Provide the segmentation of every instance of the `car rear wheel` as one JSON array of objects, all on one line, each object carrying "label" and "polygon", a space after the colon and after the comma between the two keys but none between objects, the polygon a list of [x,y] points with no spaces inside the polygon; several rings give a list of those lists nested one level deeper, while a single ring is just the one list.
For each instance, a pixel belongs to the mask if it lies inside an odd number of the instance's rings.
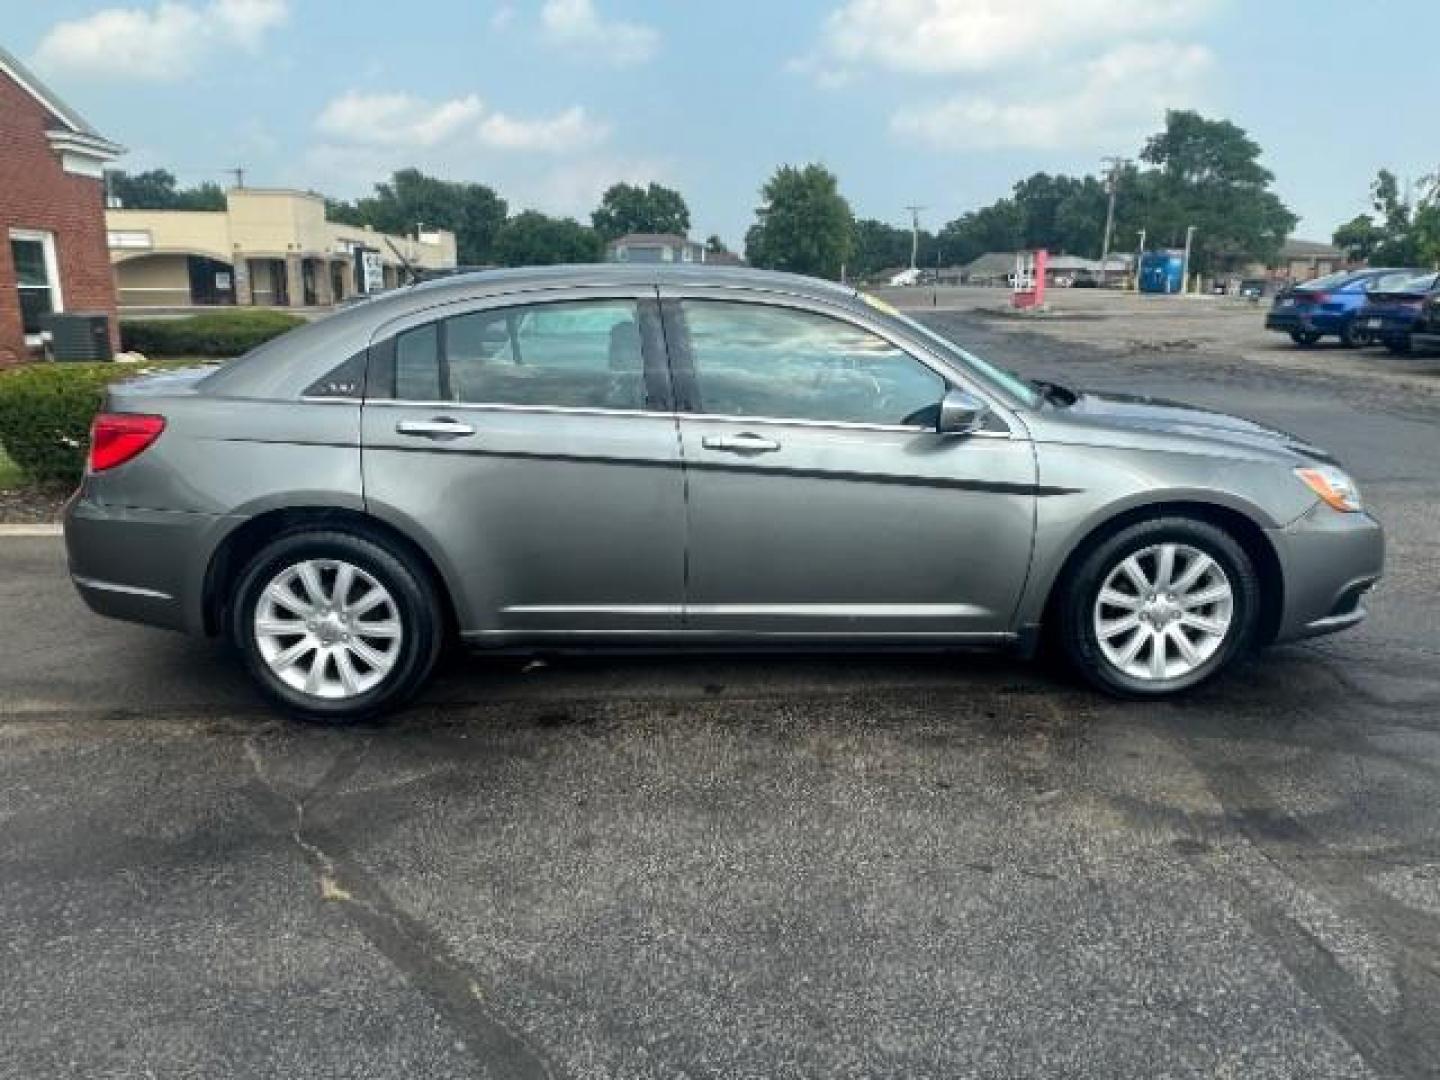
[{"label": "car rear wheel", "polygon": [[1302,347],[1312,347],[1320,341],[1322,335],[1320,333],[1311,331],[1292,331],[1290,335],[1294,343]]},{"label": "car rear wheel", "polygon": [[1251,559],[1233,537],[1213,524],[1186,518],[1163,518],[1134,524],[1101,541],[1085,554],[1063,587],[1059,608],[1062,646],[1072,666],[1091,683],[1117,696],[1162,697],[1198,685],[1219,671],[1252,642],[1259,614],[1259,586]]},{"label": "car rear wheel", "polygon": [[1352,320],[1342,327],[1339,337],[1340,344],[1345,348],[1357,348],[1368,344],[1368,336],[1365,331]]},{"label": "car rear wheel", "polygon": [[264,548],[240,575],[231,606],[230,631],[259,687],[284,711],[307,721],[340,724],[371,718],[406,701],[424,682],[433,668],[443,642],[443,623],[439,603],[427,574],[405,554],[362,535],[330,531],[309,531],[286,534]]}]

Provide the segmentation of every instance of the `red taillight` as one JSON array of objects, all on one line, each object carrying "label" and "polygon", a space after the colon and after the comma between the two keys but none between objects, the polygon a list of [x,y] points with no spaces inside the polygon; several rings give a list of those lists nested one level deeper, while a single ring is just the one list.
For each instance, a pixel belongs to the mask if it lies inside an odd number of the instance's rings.
[{"label": "red taillight", "polygon": [[99,414],[92,423],[89,468],[91,472],[101,472],[118,466],[134,458],[156,441],[165,428],[166,420],[161,416],[137,414]]},{"label": "red taillight", "polygon": [[1303,294],[1305,300],[1316,305],[1323,305],[1331,301],[1331,294],[1324,292],[1314,292],[1312,293]]}]

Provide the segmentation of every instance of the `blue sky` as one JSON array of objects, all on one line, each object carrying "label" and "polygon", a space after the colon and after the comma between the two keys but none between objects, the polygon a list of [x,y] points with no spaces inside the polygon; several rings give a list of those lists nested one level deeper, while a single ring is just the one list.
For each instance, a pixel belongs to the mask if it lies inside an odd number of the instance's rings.
[{"label": "blue sky", "polygon": [[1169,107],[1190,107],[1240,123],[1264,148],[1281,196],[1303,218],[1296,235],[1319,240],[1364,206],[1368,180],[1384,165],[1409,178],[1440,171],[1440,86],[1434,77],[1440,6],[1435,0],[611,0],[130,0],[115,4],[65,0],[0,0],[2,40],[108,136],[130,147],[125,168],[167,167],[187,183],[225,179],[219,169],[240,164],[254,185],[298,186],[348,198],[407,163],[442,176],[491,183],[511,204],[586,217],[601,189],[614,179],[655,179],[682,189],[692,210],[693,232],[740,244],[765,178],[777,164],[822,161],[836,171],[856,213],[902,223],[906,204],[922,204],[930,227],[1001,195],[1033,170],[1088,172],[1107,154],[1134,155]]}]

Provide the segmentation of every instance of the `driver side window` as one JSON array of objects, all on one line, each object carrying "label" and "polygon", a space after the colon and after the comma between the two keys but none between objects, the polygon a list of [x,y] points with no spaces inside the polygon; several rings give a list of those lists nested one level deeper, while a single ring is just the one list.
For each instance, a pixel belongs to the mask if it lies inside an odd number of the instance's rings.
[{"label": "driver side window", "polygon": [[867,330],[835,318],[806,311],[743,302],[687,300],[681,306],[701,412],[712,414],[884,425],[934,426],[946,387],[944,379],[906,352]]}]

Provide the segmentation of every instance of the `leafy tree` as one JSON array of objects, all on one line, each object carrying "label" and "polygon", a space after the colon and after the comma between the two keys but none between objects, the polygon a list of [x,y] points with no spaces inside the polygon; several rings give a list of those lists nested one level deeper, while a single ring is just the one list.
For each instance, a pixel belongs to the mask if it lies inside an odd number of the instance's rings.
[{"label": "leafy tree", "polygon": [[718,234],[711,234],[707,239],[705,243],[706,251],[710,254],[728,254],[729,250],[722,239]]},{"label": "leafy tree", "polygon": [[109,196],[119,201],[121,207],[129,209],[166,210],[223,210],[226,206],[224,190],[216,183],[207,182],[191,188],[178,188],[175,175],[164,169],[156,169],[130,175],[122,170],[106,170],[106,183]]},{"label": "leafy tree", "polygon": [[746,258],[752,265],[828,277],[837,279],[854,246],[854,222],[849,203],[839,194],[836,176],[819,164],[810,164],[803,167],[781,166],[762,188],[763,205],[756,210],[756,221],[746,233]]},{"label": "leafy tree", "polygon": [[451,231],[456,234],[457,258],[462,265],[481,265],[498,261],[495,249],[497,234],[506,219],[507,204],[492,188],[476,183],[446,181],[424,175],[418,169],[408,168],[395,172],[390,181],[376,184],[374,195],[351,204],[327,201],[327,211],[334,220],[353,225],[369,225],[383,232],[410,234],[422,225]]},{"label": "leafy tree", "polygon": [[938,239],[951,262],[963,265],[990,251],[1011,252],[1022,248],[1024,241],[1024,215],[1022,209],[1013,199],[1005,198],[978,210],[968,212],[943,226]]},{"label": "leafy tree", "polygon": [[652,182],[646,187],[621,182],[613,185],[603,194],[600,205],[591,215],[592,226],[605,242],[630,233],[669,233],[686,236],[690,227],[690,213],[680,192]]},{"label": "leafy tree", "polygon": [[1385,240],[1385,231],[1376,225],[1373,217],[1369,214],[1360,214],[1337,229],[1333,235],[1332,240],[1336,247],[1341,248],[1352,261],[1368,261]]},{"label": "leafy tree", "polygon": [[494,244],[495,260],[504,266],[545,265],[594,262],[601,258],[603,242],[595,231],[570,218],[555,218],[536,211],[525,211],[507,220],[499,231]]},{"label": "leafy tree", "polygon": [[1188,226],[1197,228],[1191,264],[1201,272],[1244,261],[1272,259],[1298,220],[1270,189],[1274,175],[1260,164],[1261,148],[1239,127],[1225,120],[1210,120],[1193,111],[1168,110],[1165,129],[1148,140],[1139,157],[1154,168],[1136,175],[1139,182],[1138,200],[1144,210],[1149,236],[1160,243],[1181,246]]},{"label": "leafy tree", "polygon": [[[853,251],[847,268],[856,277],[870,277],[885,271],[910,266],[913,237],[911,229],[868,218],[855,221]],[[934,265],[939,248],[936,237],[926,230],[920,230],[916,262],[920,266]]]}]

